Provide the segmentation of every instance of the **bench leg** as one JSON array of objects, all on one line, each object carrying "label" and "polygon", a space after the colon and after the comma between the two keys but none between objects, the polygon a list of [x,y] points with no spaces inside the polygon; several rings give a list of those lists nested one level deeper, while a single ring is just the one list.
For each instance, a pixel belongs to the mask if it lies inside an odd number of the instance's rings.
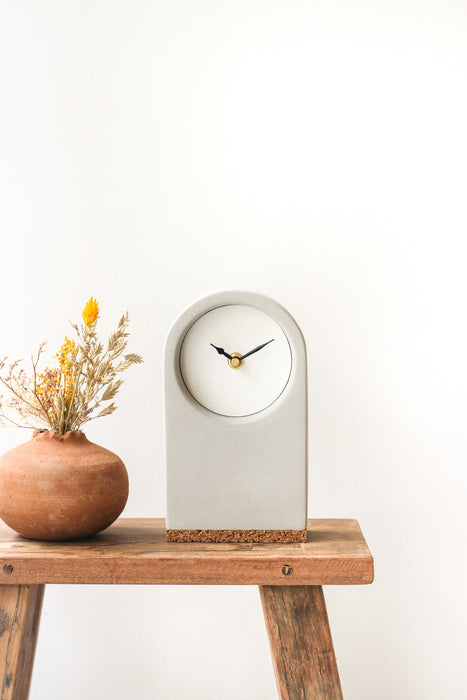
[{"label": "bench leg", "polygon": [[0,586],[0,700],[27,700],[29,691],[42,603],[45,585],[36,585]]},{"label": "bench leg", "polygon": [[343,698],[329,624],[322,587],[318,586],[259,586],[280,700],[342,700]]}]

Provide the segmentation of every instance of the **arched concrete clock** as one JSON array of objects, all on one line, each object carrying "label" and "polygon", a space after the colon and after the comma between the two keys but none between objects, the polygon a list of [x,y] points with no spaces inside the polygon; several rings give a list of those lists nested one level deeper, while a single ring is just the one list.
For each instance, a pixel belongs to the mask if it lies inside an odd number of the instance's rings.
[{"label": "arched concrete clock", "polygon": [[194,303],[176,320],[168,335],[165,351],[165,403],[167,482],[167,539],[171,541],[274,542],[305,541],[306,535],[307,501],[307,380],[305,343],[298,325],[284,308],[266,296],[242,291],[225,291],[208,296]]}]

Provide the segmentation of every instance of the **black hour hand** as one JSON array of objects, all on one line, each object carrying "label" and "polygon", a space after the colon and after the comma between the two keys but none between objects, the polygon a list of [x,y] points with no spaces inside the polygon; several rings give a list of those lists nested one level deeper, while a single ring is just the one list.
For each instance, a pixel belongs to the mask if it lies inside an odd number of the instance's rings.
[{"label": "black hour hand", "polygon": [[232,356],[224,351],[224,349],[216,346],[212,343],[209,344],[216,349],[219,354],[224,356],[230,360],[232,360]]},{"label": "black hour hand", "polygon": [[273,341],[274,339],[267,341],[267,342],[256,347],[242,356],[240,359],[243,360],[247,357],[257,352]]}]

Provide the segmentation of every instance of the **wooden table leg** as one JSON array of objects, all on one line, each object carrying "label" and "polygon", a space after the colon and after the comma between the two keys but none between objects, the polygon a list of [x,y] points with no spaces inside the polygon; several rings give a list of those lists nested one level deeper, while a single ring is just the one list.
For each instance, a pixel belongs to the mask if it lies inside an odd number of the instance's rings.
[{"label": "wooden table leg", "polygon": [[277,686],[280,700],[342,700],[343,698],[322,586],[259,586],[266,625],[268,632]]},{"label": "wooden table leg", "polygon": [[0,586],[0,700],[28,700],[29,690],[40,618],[41,609],[45,585],[36,585]]}]

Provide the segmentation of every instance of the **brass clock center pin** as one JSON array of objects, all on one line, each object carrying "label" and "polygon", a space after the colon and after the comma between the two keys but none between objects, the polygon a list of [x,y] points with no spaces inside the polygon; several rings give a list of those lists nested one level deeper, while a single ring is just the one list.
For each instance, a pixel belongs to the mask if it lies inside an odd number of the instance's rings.
[{"label": "brass clock center pin", "polygon": [[231,368],[236,369],[240,368],[244,363],[244,360],[241,359],[242,355],[239,353],[231,353],[231,355],[232,359],[228,359],[228,363]]}]

